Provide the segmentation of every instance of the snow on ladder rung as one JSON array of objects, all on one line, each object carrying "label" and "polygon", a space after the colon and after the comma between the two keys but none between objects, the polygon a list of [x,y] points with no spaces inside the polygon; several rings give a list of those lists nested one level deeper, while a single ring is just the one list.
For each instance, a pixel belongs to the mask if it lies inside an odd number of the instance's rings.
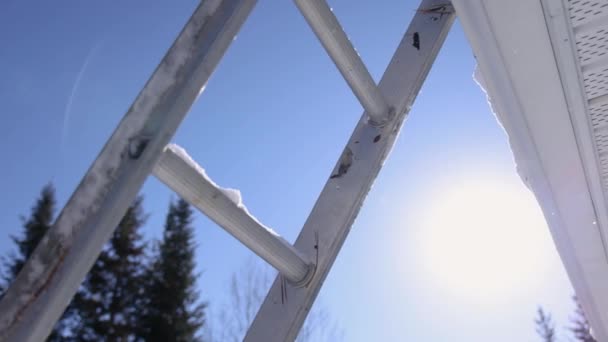
[{"label": "snow on ladder rung", "polygon": [[383,124],[390,119],[390,109],[372,77],[335,16],[325,0],[294,0],[297,6],[330,56],[360,102],[374,124]]},{"label": "snow on ladder rung", "polygon": [[156,177],[188,202],[198,209],[246,246],[274,267],[291,282],[297,284],[305,284],[312,274],[313,265],[305,260],[294,247],[275,232],[258,221],[247,209],[244,205],[239,191],[220,187],[208,177],[204,169],[193,160],[184,149],[177,145],[171,144],[166,147],[153,172]]}]

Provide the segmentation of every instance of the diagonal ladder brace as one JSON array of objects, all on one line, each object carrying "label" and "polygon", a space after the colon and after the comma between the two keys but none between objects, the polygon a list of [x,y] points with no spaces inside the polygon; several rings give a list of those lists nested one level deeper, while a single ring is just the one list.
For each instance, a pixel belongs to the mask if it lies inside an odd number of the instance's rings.
[{"label": "diagonal ladder brace", "polygon": [[212,181],[179,145],[167,145],[183,118],[204,87],[209,77],[255,4],[257,0],[208,0],[201,3],[108,142],[89,170],[52,227],[0,302],[0,341],[42,341],[49,333],[142,185],[146,177],[151,173],[182,197],[278,270],[279,274],[247,334],[245,341],[289,341],[295,339],[318,292],[337,255],[364,200],[391,149],[403,122],[454,20],[453,7],[444,1],[424,0],[399,46],[378,88],[325,0],[294,0],[296,4],[362,105],[365,111],[298,238],[294,247],[250,214],[238,198]]}]

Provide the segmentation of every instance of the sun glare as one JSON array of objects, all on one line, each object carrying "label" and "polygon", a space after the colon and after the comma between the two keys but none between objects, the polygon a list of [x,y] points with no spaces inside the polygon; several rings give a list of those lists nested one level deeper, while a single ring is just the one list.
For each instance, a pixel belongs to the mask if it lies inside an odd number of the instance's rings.
[{"label": "sun glare", "polygon": [[543,216],[532,194],[519,183],[506,184],[492,179],[472,181],[450,186],[430,197],[423,217],[420,246],[423,266],[426,273],[430,275],[437,286],[453,294],[475,299],[494,302],[500,299],[507,299],[516,294],[532,290],[538,285],[546,273],[551,242]]}]

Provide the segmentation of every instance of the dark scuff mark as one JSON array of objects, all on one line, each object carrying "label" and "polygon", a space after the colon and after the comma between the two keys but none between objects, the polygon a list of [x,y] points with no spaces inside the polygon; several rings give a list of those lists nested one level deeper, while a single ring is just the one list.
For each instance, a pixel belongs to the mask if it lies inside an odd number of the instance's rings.
[{"label": "dark scuff mark", "polygon": [[281,302],[283,305],[287,303],[287,286],[285,278],[281,275],[279,275],[280,279],[281,289]]},{"label": "dark scuff mark", "polygon": [[415,32],[413,36],[413,41],[412,45],[418,50],[420,50],[420,37],[418,32]]},{"label": "dark scuff mark", "polygon": [[450,14],[454,12],[453,6],[449,3],[444,3],[446,4],[440,4],[426,8],[421,9],[417,12],[434,15],[430,17],[432,21],[436,21],[440,19],[445,15]]},{"label": "dark scuff mark", "polygon": [[376,143],[381,139],[381,135],[380,134],[376,136],[373,140],[374,143]]},{"label": "dark scuff mark", "polygon": [[132,159],[137,159],[141,156],[151,138],[139,136],[134,138],[129,139],[128,150],[128,156]]},{"label": "dark scuff mark", "polygon": [[351,166],[353,161],[353,154],[350,148],[347,147],[340,158],[340,163],[338,168],[338,172],[330,177],[330,179],[339,178],[346,174]]}]

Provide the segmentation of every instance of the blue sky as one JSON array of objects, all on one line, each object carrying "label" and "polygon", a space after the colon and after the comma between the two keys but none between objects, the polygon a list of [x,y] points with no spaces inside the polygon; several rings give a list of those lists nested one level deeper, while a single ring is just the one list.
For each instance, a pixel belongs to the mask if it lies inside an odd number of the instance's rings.
[{"label": "blue sky", "polygon": [[[346,341],[536,341],[532,316],[540,303],[553,311],[560,324],[566,325],[572,291],[536,202],[519,180],[505,134],[488,107],[485,96],[471,77],[476,60],[457,21],[415,103],[397,142],[321,292],[322,302],[343,329]],[[54,2],[5,0],[0,7],[0,93],[4,122],[0,129],[5,163],[0,172],[0,225],[3,229],[0,250],[3,255],[11,249],[10,235],[20,231],[19,215],[26,214],[43,185],[52,180],[63,205],[193,10],[198,1],[122,1],[88,2],[64,0]],[[291,1],[260,1],[175,137],[220,185],[241,189],[246,205],[259,219],[293,242],[363,110]],[[357,2],[336,0],[329,2],[375,79],[379,79],[414,13],[418,2],[389,0]],[[196,219],[201,293],[213,305],[224,301],[230,275],[252,256],[249,251],[200,214]],[[143,187],[145,209],[151,214],[145,230],[148,237],[158,237],[171,193],[152,177]]]}]

